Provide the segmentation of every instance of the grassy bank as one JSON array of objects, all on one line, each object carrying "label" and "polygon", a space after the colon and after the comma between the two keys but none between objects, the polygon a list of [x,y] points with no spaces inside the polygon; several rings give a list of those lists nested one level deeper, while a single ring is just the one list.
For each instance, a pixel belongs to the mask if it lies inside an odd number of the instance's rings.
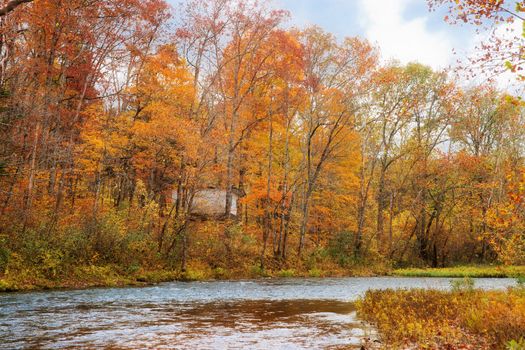
[{"label": "grassy bank", "polygon": [[68,266],[55,270],[51,267],[18,266],[15,270],[0,274],[0,292],[67,288],[71,289],[78,288],[126,286],[139,286],[169,281],[222,280],[305,277],[319,278],[328,277],[361,277],[390,275],[410,277],[521,277],[525,276],[525,266],[466,266],[432,269],[422,269],[414,268],[391,270],[386,266],[378,264],[370,266],[355,265],[349,268],[343,268],[337,264],[323,263],[316,267],[309,267],[303,264],[296,264],[291,267],[273,268],[261,270],[257,264],[242,266],[234,269],[218,267],[212,268],[208,264],[196,261],[191,264],[186,272],[161,267],[157,268],[135,268],[125,267],[115,264]]},{"label": "grassy bank", "polygon": [[237,269],[213,268],[203,264],[195,264],[184,272],[160,268],[156,269],[130,271],[117,265],[110,264],[102,266],[90,265],[71,267],[57,274],[49,273],[43,273],[40,269],[26,268],[0,275],[0,292],[8,292],[53,289],[75,289],[97,287],[108,287],[141,286],[170,281],[236,280],[243,279],[308,277],[313,278],[336,277],[358,277],[384,275],[386,270],[381,267],[372,268],[359,266],[351,269],[332,268],[292,269],[294,268],[262,270],[256,265]]},{"label": "grassy bank", "polygon": [[72,268],[67,275],[52,277],[43,276],[30,270],[15,275],[9,274],[0,277],[0,292],[7,292],[37,290],[56,289],[76,289],[98,287],[139,286],[181,279],[185,277],[178,272],[166,270],[143,271],[134,273],[125,273],[115,266],[108,265],[106,266],[80,266]]},{"label": "grassy bank", "polygon": [[397,276],[410,277],[448,277],[452,278],[457,277],[459,278],[464,277],[480,278],[484,277],[489,278],[502,278],[509,277],[513,278],[525,276],[525,266],[487,266],[483,265],[481,266],[460,266],[444,268],[414,268],[398,269],[393,271],[393,274]]},{"label": "grassy bank", "polygon": [[472,289],[470,282],[463,287],[456,285],[451,292],[432,290],[394,290],[368,291],[363,299],[357,303],[358,316],[376,326],[381,336],[381,340],[383,348],[405,349],[525,349],[525,339],[521,338],[525,335],[525,288],[520,287],[503,291],[484,291]]}]

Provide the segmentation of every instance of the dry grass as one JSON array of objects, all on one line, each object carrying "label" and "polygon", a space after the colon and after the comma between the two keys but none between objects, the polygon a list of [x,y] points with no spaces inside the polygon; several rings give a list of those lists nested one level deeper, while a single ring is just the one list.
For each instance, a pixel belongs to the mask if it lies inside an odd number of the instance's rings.
[{"label": "dry grass", "polygon": [[456,290],[451,292],[432,290],[394,290],[368,291],[363,299],[358,302],[358,313],[360,317],[376,326],[381,335],[385,347],[395,349],[407,349],[414,348],[421,349],[505,349],[512,340],[518,340],[525,335],[525,288],[517,288],[506,291]]}]

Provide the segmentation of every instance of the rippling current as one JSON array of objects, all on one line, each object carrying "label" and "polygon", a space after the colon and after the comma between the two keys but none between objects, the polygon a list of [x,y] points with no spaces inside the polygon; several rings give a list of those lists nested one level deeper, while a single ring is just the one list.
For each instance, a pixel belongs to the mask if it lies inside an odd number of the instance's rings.
[{"label": "rippling current", "polygon": [[[359,348],[362,338],[374,335],[374,331],[357,319],[353,302],[368,289],[401,288],[449,288],[451,278],[409,278],[379,277],[374,278],[293,279],[246,281],[176,282],[141,288],[108,288],[68,291],[54,291],[0,294],[0,349],[60,349],[69,348],[140,349],[144,348],[159,349],[346,349]],[[482,288],[505,288],[516,283],[511,279],[476,279],[476,286]]]}]

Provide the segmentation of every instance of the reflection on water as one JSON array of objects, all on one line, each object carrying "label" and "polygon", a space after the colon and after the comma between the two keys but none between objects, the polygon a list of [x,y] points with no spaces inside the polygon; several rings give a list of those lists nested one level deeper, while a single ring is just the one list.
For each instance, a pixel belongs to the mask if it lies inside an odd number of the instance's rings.
[{"label": "reflection on water", "polygon": [[[346,278],[342,279],[297,279],[270,281],[207,282],[185,283],[178,282],[143,288],[101,289],[5,294],[0,295],[0,349],[45,348],[50,349],[77,348],[138,349],[136,348],[205,349],[344,349],[358,348],[362,338],[373,332],[357,320],[352,301],[369,288],[398,288],[419,287],[448,288],[450,279],[372,278]],[[487,288],[503,288],[515,282],[505,279],[478,279],[477,286]]]},{"label": "reflection on water", "polygon": [[[365,333],[363,326],[356,321],[352,303],[332,300],[298,300],[276,301],[253,300],[247,301],[159,305],[146,304],[133,306],[116,302],[99,305],[84,303],[72,309],[65,308],[61,309],[43,308],[38,310],[36,317],[26,317],[24,322],[12,324],[2,324],[3,330],[8,342],[1,345],[7,348],[30,347],[45,348],[101,347],[114,349],[131,348],[222,349],[235,348],[266,349],[347,348],[351,345],[358,346]],[[32,328],[32,335],[28,334]]]}]

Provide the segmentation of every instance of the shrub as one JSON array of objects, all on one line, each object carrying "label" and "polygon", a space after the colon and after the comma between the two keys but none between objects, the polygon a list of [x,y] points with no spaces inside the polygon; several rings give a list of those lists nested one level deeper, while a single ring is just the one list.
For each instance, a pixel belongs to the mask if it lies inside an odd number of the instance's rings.
[{"label": "shrub", "polygon": [[342,267],[349,267],[354,263],[353,258],[353,252],[355,236],[352,232],[344,231],[338,233],[328,241],[328,252],[331,257]]},{"label": "shrub", "polygon": [[16,286],[13,285],[7,281],[0,279],[0,292],[5,292],[12,291],[16,290]]},{"label": "shrub", "polygon": [[122,284],[122,278],[118,275],[116,271],[115,266],[109,265],[103,266],[90,265],[86,266],[79,266],[74,269],[73,272],[76,277],[88,285],[92,286],[96,285],[103,286],[114,286]]},{"label": "shrub", "polygon": [[525,276],[518,276],[516,280],[517,283],[519,287],[524,288],[525,288]]},{"label": "shrub", "polygon": [[7,246],[7,236],[0,236],[0,273],[4,273],[7,267],[9,260],[10,255],[11,253],[8,247]]},{"label": "shrub", "polygon": [[323,273],[322,272],[321,270],[314,268],[315,269],[310,269],[308,272],[308,276],[311,277],[317,278],[321,277]]},{"label": "shrub", "polygon": [[58,275],[61,270],[63,263],[63,255],[60,251],[56,250],[49,250],[47,251],[43,251],[40,256],[40,261],[39,268],[42,272],[45,277],[52,279],[56,279]]},{"label": "shrub", "polygon": [[261,267],[259,264],[255,264],[250,267],[250,273],[252,277],[267,277],[269,276],[266,270],[262,268]]},{"label": "shrub", "polygon": [[357,304],[359,316],[377,327],[386,345],[395,347],[404,346],[409,343],[418,348],[455,348],[468,344],[477,349],[504,349],[512,339],[517,339],[525,334],[525,295],[518,290],[511,290],[505,291],[491,291],[473,290],[468,293],[463,291],[411,290],[394,290],[368,291],[363,299],[359,300]]},{"label": "shrub", "polygon": [[205,280],[207,276],[206,275],[204,271],[199,270],[195,270],[190,268],[191,269],[187,269],[187,271],[182,274],[182,279],[186,281],[200,281]]},{"label": "shrub", "polygon": [[86,225],[86,229],[94,251],[99,259],[101,263],[118,263],[122,255],[125,234],[125,230],[122,218],[121,218],[115,213],[110,212],[98,220],[93,220]]},{"label": "shrub", "polygon": [[393,272],[396,275],[410,277],[452,277],[456,278],[467,277],[475,277],[479,278],[486,277],[502,278],[507,277],[514,277],[525,276],[525,266],[487,265],[489,266],[459,266],[443,268],[412,268],[398,269]]},{"label": "shrub", "polygon": [[521,338],[517,341],[515,340],[511,340],[511,341],[507,343],[507,349],[510,350],[525,350],[525,338]]},{"label": "shrub", "polygon": [[93,258],[98,255],[95,252],[89,238],[89,234],[86,229],[78,228],[68,227],[64,229],[63,235],[64,237],[62,243],[63,250],[66,254],[65,259],[71,264],[89,264],[93,262]]},{"label": "shrub", "polygon": [[215,279],[224,279],[229,278],[230,275],[228,270],[225,269],[221,267],[215,267],[212,272]]},{"label": "shrub", "polygon": [[286,278],[294,277],[295,275],[295,270],[293,269],[282,269],[284,270],[280,270],[277,274],[279,277]]},{"label": "shrub", "polygon": [[455,280],[451,280],[450,283],[453,292],[472,292],[474,289],[475,284],[475,280],[473,278],[469,277],[463,277],[465,278]]}]

